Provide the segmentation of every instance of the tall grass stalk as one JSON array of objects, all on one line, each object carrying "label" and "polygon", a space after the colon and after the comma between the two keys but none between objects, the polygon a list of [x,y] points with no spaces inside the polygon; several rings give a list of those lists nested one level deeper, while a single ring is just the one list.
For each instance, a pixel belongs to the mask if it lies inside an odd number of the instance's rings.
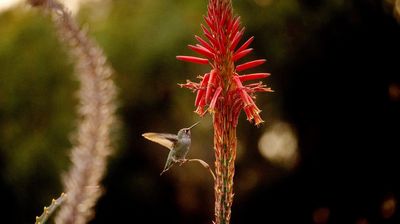
[{"label": "tall grass stalk", "polygon": [[71,55],[76,60],[76,76],[80,83],[80,87],[77,94],[79,99],[77,124],[78,128],[71,153],[71,157],[72,165],[67,174],[63,177],[64,190],[67,195],[66,201],[62,205],[56,217],[56,223],[77,224],[87,223],[94,216],[94,207],[103,190],[100,183],[106,169],[107,156],[113,152],[111,145],[111,140],[110,133],[116,121],[115,112],[116,87],[112,79],[112,70],[99,46],[93,40],[88,37],[87,33],[81,29],[72,17],[69,11],[60,3],[54,0],[28,0],[31,5],[43,8],[45,12],[49,12],[57,30],[60,41],[66,45]]}]

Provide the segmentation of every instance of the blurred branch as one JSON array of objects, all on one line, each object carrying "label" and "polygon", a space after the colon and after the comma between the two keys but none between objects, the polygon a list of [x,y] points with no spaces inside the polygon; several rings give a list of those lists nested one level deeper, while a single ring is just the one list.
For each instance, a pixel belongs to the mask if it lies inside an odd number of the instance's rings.
[{"label": "blurred branch", "polygon": [[111,78],[112,70],[106,62],[106,58],[101,50],[94,41],[90,39],[85,31],[81,30],[67,9],[61,4],[54,0],[29,0],[30,5],[41,7],[51,14],[58,33],[59,39],[68,46],[70,53],[76,60],[76,71],[77,77],[80,82],[80,88],[78,92],[78,96],[80,101],[78,109],[79,115],[77,137],[73,143],[71,158],[73,164],[66,176],[64,176],[64,188],[68,195],[66,201],[62,206],[56,218],[56,223],[87,223],[94,215],[93,208],[103,191],[100,182],[104,174],[106,167],[106,158],[113,151],[111,145],[110,130],[114,125],[116,119],[114,114],[116,109],[115,101],[116,95],[116,88],[114,83]]}]

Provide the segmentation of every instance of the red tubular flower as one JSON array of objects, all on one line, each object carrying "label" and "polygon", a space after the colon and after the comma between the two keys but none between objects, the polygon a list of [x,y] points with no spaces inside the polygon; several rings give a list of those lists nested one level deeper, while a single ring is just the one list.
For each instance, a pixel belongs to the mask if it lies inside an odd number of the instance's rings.
[{"label": "red tubular flower", "polygon": [[214,54],[204,47],[200,45],[197,46],[189,45],[188,46],[191,50],[196,51],[196,52],[201,54],[209,58],[213,58],[214,56]]},{"label": "red tubular flower", "polygon": [[266,60],[264,59],[258,59],[260,60],[256,60],[244,63],[237,66],[236,67],[236,71],[238,71],[238,72],[246,70],[260,65],[266,62]]},{"label": "red tubular flower", "polygon": [[253,73],[255,74],[250,74],[239,76],[239,79],[241,82],[251,80],[265,78],[269,76],[271,74],[267,73]]},{"label": "red tubular flower", "polygon": [[188,45],[189,48],[204,58],[189,56],[177,56],[177,60],[200,64],[209,64],[211,67],[211,71],[200,78],[200,82],[196,83],[189,81],[185,84],[181,84],[180,87],[185,87],[197,92],[195,103],[197,108],[195,112],[202,116],[207,112],[213,115],[214,137],[216,179],[215,186],[215,223],[219,224],[223,223],[227,224],[230,220],[230,210],[233,199],[233,188],[234,162],[236,155],[236,129],[240,112],[243,110],[247,116],[247,120],[252,121],[257,125],[261,124],[263,121],[259,115],[261,111],[256,105],[254,101],[256,92],[272,92],[271,88],[267,88],[262,82],[246,84],[241,82],[265,78],[269,76],[269,73],[257,73],[241,75],[237,73],[256,67],[266,62],[265,58],[236,65],[236,62],[252,52],[253,48],[248,48],[255,37],[251,37],[241,45],[239,45],[244,34],[244,28],[241,28],[240,21],[240,17],[233,15],[231,0],[209,0],[207,15],[204,16],[205,25],[201,24],[201,28],[205,38],[194,35],[199,44],[193,45]]},{"label": "red tubular flower", "polygon": [[199,89],[198,87],[197,97],[196,95],[195,105],[196,107],[199,106],[200,101],[202,100],[203,96],[205,93],[205,89],[207,86],[210,75],[209,73],[208,73],[203,76],[205,77],[202,77],[202,81],[201,81]]},{"label": "red tubular flower", "polygon": [[235,62],[245,56],[252,52],[253,49],[251,48],[247,49],[246,49],[242,51],[235,53],[233,57],[233,61]]},{"label": "red tubular flower", "polygon": [[200,64],[208,64],[208,59],[201,58],[197,57],[189,56],[177,56],[176,58],[179,60],[195,63]]}]

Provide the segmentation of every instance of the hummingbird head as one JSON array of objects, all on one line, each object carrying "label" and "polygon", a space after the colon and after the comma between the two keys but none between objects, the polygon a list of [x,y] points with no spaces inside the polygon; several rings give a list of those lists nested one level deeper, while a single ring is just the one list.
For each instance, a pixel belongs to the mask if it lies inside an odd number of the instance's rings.
[{"label": "hummingbird head", "polygon": [[184,129],[179,130],[178,134],[178,138],[184,137],[185,136],[190,137],[191,133],[190,130],[198,124],[199,124],[200,120],[199,122],[197,122],[191,126],[187,128],[182,128]]}]

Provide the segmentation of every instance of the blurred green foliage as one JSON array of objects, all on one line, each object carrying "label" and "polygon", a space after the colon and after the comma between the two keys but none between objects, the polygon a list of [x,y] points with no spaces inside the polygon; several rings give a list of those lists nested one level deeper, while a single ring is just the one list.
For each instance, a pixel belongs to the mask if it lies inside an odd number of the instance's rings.
[{"label": "blurred green foliage", "polygon": [[39,202],[48,201],[51,196],[52,192],[57,192],[61,190],[59,181],[61,170],[67,166],[67,150],[70,146],[68,139],[69,134],[73,128],[75,116],[74,111],[75,100],[72,96],[76,86],[70,74],[72,70],[68,58],[60,48],[48,19],[35,12],[18,9],[0,14],[0,68],[0,151],[1,173],[2,180],[7,182],[17,193],[18,199],[17,203],[22,205],[26,200],[35,200]]}]

